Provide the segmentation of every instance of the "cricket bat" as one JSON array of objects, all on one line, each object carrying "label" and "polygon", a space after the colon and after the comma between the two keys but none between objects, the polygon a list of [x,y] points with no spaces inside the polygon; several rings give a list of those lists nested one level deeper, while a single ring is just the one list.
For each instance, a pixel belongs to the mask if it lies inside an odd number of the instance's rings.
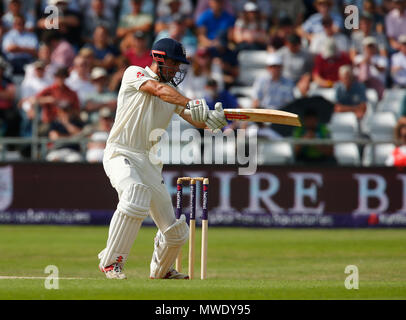
[{"label": "cricket bat", "polygon": [[224,109],[224,113],[227,120],[232,121],[240,121],[263,122],[268,122],[272,123],[285,125],[296,126],[300,127],[301,123],[299,118],[297,114],[279,110],[265,109]]}]

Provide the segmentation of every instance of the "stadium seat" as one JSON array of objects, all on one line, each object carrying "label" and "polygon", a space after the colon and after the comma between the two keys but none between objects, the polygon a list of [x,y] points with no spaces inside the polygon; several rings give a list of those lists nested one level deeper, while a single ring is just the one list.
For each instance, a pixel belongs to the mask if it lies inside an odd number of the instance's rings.
[{"label": "stadium seat", "polygon": [[315,88],[310,90],[310,96],[320,96],[329,101],[334,102],[335,100],[335,89],[331,88]]},{"label": "stadium seat", "polygon": [[258,165],[270,165],[291,164],[294,162],[294,154],[292,146],[290,143],[281,141],[269,141],[265,142],[258,143]]},{"label": "stadium seat", "polygon": [[385,162],[388,157],[391,153],[395,147],[395,144],[391,143],[384,143],[380,144],[377,144],[374,146],[371,144],[366,145],[363,152],[362,161],[363,166],[373,166],[371,165],[381,166],[385,165]]},{"label": "stadium seat", "polygon": [[388,111],[384,112],[378,112],[374,114],[371,118],[370,125],[370,136],[372,140],[377,141],[393,141],[394,137],[394,129],[396,125],[396,116],[391,112]]},{"label": "stadium seat", "polygon": [[361,160],[360,153],[358,147],[355,143],[338,143],[334,145],[334,156],[337,161],[338,164],[341,165],[358,166],[361,164]]},{"label": "stadium seat", "polygon": [[390,89],[386,89],[384,93],[383,99],[378,103],[377,107],[377,111],[390,111],[394,113],[396,118],[400,117],[402,113],[404,106],[406,103],[406,89],[403,89],[394,88]]},{"label": "stadium seat", "polygon": [[345,112],[343,113],[334,113],[331,118],[329,125],[330,130],[332,139],[337,140],[349,140],[358,138],[359,134],[359,130],[358,123],[357,119],[354,113],[350,112]]},{"label": "stadium seat", "polygon": [[269,54],[266,50],[243,50],[241,51],[240,51],[237,57],[239,64],[240,68],[243,69],[262,68],[266,67],[266,60]]}]

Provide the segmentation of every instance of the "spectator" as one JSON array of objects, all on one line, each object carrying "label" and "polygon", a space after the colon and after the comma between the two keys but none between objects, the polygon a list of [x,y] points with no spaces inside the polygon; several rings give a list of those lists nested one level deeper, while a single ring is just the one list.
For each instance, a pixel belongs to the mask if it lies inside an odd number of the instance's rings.
[{"label": "spectator", "polygon": [[158,0],[157,8],[156,13],[157,11],[157,18],[158,20],[165,19],[164,17],[168,17],[172,12],[174,13],[176,12],[182,15],[187,16],[192,16],[194,13],[194,7],[193,5],[195,1],[189,0],[180,0],[179,11],[175,10],[173,10],[172,6],[173,6],[172,2],[174,2],[171,0]]},{"label": "spectator", "polygon": [[146,35],[143,31],[138,31],[134,33],[131,47],[125,50],[123,54],[128,60],[131,65],[139,66],[143,68],[152,64],[152,57],[150,54],[150,49],[147,43]]},{"label": "spectator", "polygon": [[[225,11],[231,15],[234,16],[236,12],[241,12],[242,10],[243,5],[244,4],[238,3],[242,1],[244,3],[248,0],[242,0],[238,2],[238,0],[223,0],[223,6]],[[210,8],[210,0],[197,0],[196,6],[194,12],[193,11],[194,19],[196,22],[198,18],[204,12]],[[269,8],[269,0],[265,0],[266,4],[267,2]],[[236,9],[236,4],[240,6]]]},{"label": "spectator", "polygon": [[84,57],[79,55],[75,58],[72,71],[71,70],[70,75],[66,81],[66,85],[71,89],[76,92],[79,98],[80,103],[80,107],[83,108],[85,104],[86,100],[88,96],[93,94],[97,91],[90,79],[91,67]]},{"label": "spectator", "polygon": [[87,145],[86,160],[91,163],[102,162],[103,158],[104,151],[108,137],[110,131],[113,125],[114,121],[114,113],[107,107],[100,109],[97,124],[92,130],[89,141]]},{"label": "spectator", "polygon": [[197,32],[199,45],[207,48],[220,46],[220,43],[218,39],[223,33],[228,33],[230,29],[234,26],[235,20],[234,16],[224,10],[224,5],[221,0],[209,0],[209,4],[210,8],[206,10],[200,15],[198,17],[196,21]]},{"label": "spectator", "polygon": [[233,109],[238,108],[237,98],[226,89],[220,90],[218,86],[217,81],[213,79],[208,79],[205,88],[205,94],[204,96],[209,107],[209,109],[214,110],[214,105],[215,107],[216,102],[221,102],[224,109],[229,108]]},{"label": "spectator", "polygon": [[396,126],[394,131],[394,135],[395,141],[397,145],[390,155],[388,157],[385,162],[386,166],[406,167],[406,117],[403,116],[399,118]]},{"label": "spectator", "polygon": [[[82,27],[81,21],[83,20],[80,12],[74,11],[69,8],[69,0],[48,0],[48,4],[58,7],[58,33],[71,44],[77,49],[82,45],[81,41]],[[47,33],[55,31],[53,30],[49,30],[47,23],[48,14],[44,12],[37,22],[37,27],[40,32],[40,38],[45,37]]]},{"label": "spectator", "polygon": [[239,67],[238,56],[237,58],[238,51],[231,49],[227,39],[227,35],[223,34],[219,39],[220,45],[216,48],[211,48],[208,50],[213,59],[212,61],[213,65],[213,69],[221,71],[221,75],[219,72],[219,76],[222,77],[221,83],[224,83],[224,85],[228,90],[231,86],[238,85]]},{"label": "spectator", "polygon": [[266,75],[256,79],[253,86],[254,97],[253,106],[255,108],[276,109],[280,109],[294,99],[293,94],[294,83],[282,76],[283,64],[282,58],[277,53],[271,53],[268,57],[266,62],[269,73]]},{"label": "spectator", "polygon": [[24,74],[24,66],[34,61],[37,55],[38,44],[38,40],[35,34],[31,32],[25,31],[25,20],[22,15],[14,16],[13,28],[5,34],[2,43],[2,49],[5,56],[12,66],[14,74]]},{"label": "spectator", "polygon": [[278,50],[284,46],[289,36],[295,33],[295,30],[293,21],[289,17],[285,17],[280,20],[279,25],[275,26],[273,29],[269,42],[267,46],[267,50],[270,52],[274,52]]},{"label": "spectator", "polygon": [[21,95],[21,99],[18,104],[20,108],[21,120],[21,130],[20,135],[24,137],[28,137],[32,136],[32,121],[35,114],[34,105],[33,103],[37,94],[47,87],[51,85],[52,79],[46,77],[45,70],[46,64],[44,61],[38,60],[32,64],[32,75],[28,78],[24,79],[21,85],[20,93]]},{"label": "spectator", "polygon": [[287,39],[286,45],[277,52],[282,58],[283,64],[283,68],[282,73],[283,77],[293,82],[293,83],[297,83],[305,74],[310,74],[312,69],[313,63],[313,56],[306,50],[301,47],[301,40],[299,36],[295,34],[291,34]]},{"label": "spectator", "polygon": [[130,14],[122,17],[119,22],[116,34],[119,39],[122,39],[128,36],[130,36],[137,31],[141,31],[146,33],[150,32],[153,25],[153,18],[150,14],[141,12],[142,5],[144,0],[131,0],[132,10]]},{"label": "spectator", "polygon": [[315,3],[317,13],[312,14],[297,30],[298,34],[308,40],[310,44],[314,34],[318,33],[323,31],[323,27],[322,22],[323,18],[330,16],[333,21],[333,27],[336,32],[342,29],[343,24],[343,20],[341,16],[337,13],[330,11],[333,4],[332,0],[316,0]]},{"label": "spectator", "polygon": [[88,95],[85,104],[85,111],[89,114],[90,122],[94,123],[98,120],[97,117],[98,113],[101,109],[106,107],[113,111],[116,109],[117,103],[117,94],[111,91],[107,88],[108,74],[106,70],[99,67],[95,67],[91,73],[91,80],[93,85],[96,89],[96,91]]},{"label": "spectator", "polygon": [[362,13],[363,15],[367,14],[372,16],[373,20],[373,31],[377,32],[379,34],[384,34],[384,29],[385,21],[384,16],[380,13],[377,5],[374,0],[363,0],[362,9]]},{"label": "spectator", "polygon": [[164,38],[171,38],[178,41],[182,43],[185,48],[187,57],[192,57],[195,53],[197,49],[197,39],[193,32],[187,26],[184,22],[185,20],[185,16],[179,14],[175,14],[177,15],[172,16],[172,20],[169,24],[167,29],[165,29],[158,33],[156,37],[154,43]]},{"label": "spectator", "polygon": [[367,88],[371,88],[377,91],[379,99],[382,99],[383,94],[385,87],[386,78],[386,74],[388,66],[388,59],[384,56],[379,55],[377,46],[378,46],[376,39],[372,37],[366,37],[363,42],[364,47],[363,54],[357,55],[354,59],[354,67],[355,65],[354,73],[358,75],[358,81],[359,81],[365,84]]},{"label": "spectator", "polygon": [[385,18],[385,22],[386,34],[389,40],[389,43],[393,50],[399,50],[400,44],[398,40],[399,36],[405,33],[406,27],[406,0],[393,0],[394,8],[387,14]]},{"label": "spectator", "polygon": [[[38,60],[36,61],[41,61],[44,65],[44,77],[49,83],[53,82],[54,73],[55,73],[58,67],[51,63],[51,52],[49,46],[45,44],[40,44],[38,51]],[[37,66],[35,62],[25,66],[25,72],[23,82],[29,83],[31,79],[37,78],[36,70]]]},{"label": "spectator", "polygon": [[321,54],[316,55],[314,65],[313,71],[313,75],[314,85],[323,88],[332,88],[339,78],[339,68],[344,65],[351,64],[351,61],[347,53],[343,52],[339,52],[336,46],[334,39],[328,38],[323,45],[323,48]]},{"label": "spectator", "polygon": [[164,0],[160,3],[165,3],[170,11],[161,14],[156,21],[155,26],[155,34],[159,34],[160,31],[168,30],[169,26],[174,20],[175,17],[182,16],[183,18],[183,25],[188,29],[194,27],[194,22],[190,12],[186,14],[182,9],[182,0]]},{"label": "spectator", "polygon": [[404,34],[399,37],[398,43],[399,41],[399,47],[400,51],[392,55],[391,60],[391,74],[395,87],[406,88],[406,34]]},{"label": "spectator", "polygon": [[[294,26],[297,26],[303,23],[304,18],[305,8],[303,1],[291,0],[272,0],[272,21],[274,25],[280,24],[280,20],[286,17],[290,18],[293,22]],[[262,11],[262,6],[261,9]]]},{"label": "spectator", "polygon": [[221,91],[224,87],[224,84],[222,71],[218,64],[213,64],[213,59],[210,55],[208,49],[203,48],[199,48],[196,53],[192,60],[191,64],[183,82],[179,86],[180,91],[190,98],[193,99],[204,96],[205,92],[205,87],[209,78],[211,78],[216,80]]},{"label": "spectator", "polygon": [[13,28],[14,22],[14,17],[21,15],[23,15],[25,19],[25,29],[30,32],[34,32],[35,22],[35,18],[32,14],[28,12],[24,14],[24,12],[22,6],[22,1],[20,0],[10,0],[8,3],[8,9],[1,18],[1,21],[6,30],[8,31]]},{"label": "spectator", "polygon": [[[330,134],[326,124],[319,121],[318,113],[310,108],[304,112],[302,120],[302,127],[296,127],[293,132],[292,136],[295,138],[316,139],[329,139]],[[301,162],[306,163],[334,162],[333,149],[331,145],[317,145],[295,144],[295,160]]]},{"label": "spectator", "polygon": [[79,162],[83,160],[83,158],[80,152],[80,144],[72,142],[68,143],[61,143],[57,141],[62,138],[71,138],[79,135],[84,125],[77,115],[72,105],[67,101],[60,101],[59,106],[57,110],[56,117],[50,124],[48,135],[49,139],[53,141],[51,147],[51,151],[47,154],[46,159],[47,161],[68,162]]},{"label": "spectator", "polygon": [[333,21],[330,16],[326,16],[322,20],[323,31],[321,32],[315,33],[311,42],[309,50],[313,54],[321,54],[321,49],[327,38],[333,38],[339,51],[345,52],[349,52],[349,41],[346,35],[334,29]]},{"label": "spectator", "polygon": [[[103,16],[110,20],[113,25],[116,26],[119,14],[120,7],[124,6],[123,2],[129,2],[128,0],[124,1],[120,0],[103,0]],[[91,8],[92,4],[91,1],[87,0],[76,0],[81,3],[80,4],[79,10],[80,10],[85,13],[86,17],[86,20],[91,14]],[[113,34],[109,35],[113,37]]]},{"label": "spectator", "polygon": [[19,120],[18,112],[15,107],[14,103],[16,96],[16,87],[14,83],[4,75],[7,65],[6,61],[0,56],[0,136],[19,136]]},{"label": "spectator", "polygon": [[95,28],[93,35],[93,41],[90,43],[85,45],[84,48],[92,50],[94,58],[93,65],[104,68],[110,72],[113,70],[116,58],[119,54],[118,49],[114,45],[110,44],[110,40],[108,34],[108,32],[105,26],[100,25]]},{"label": "spectator", "polygon": [[51,63],[57,67],[64,67],[69,68],[72,64],[75,57],[75,52],[73,46],[69,42],[62,38],[61,34],[57,31],[53,30],[55,31],[51,31],[44,35],[44,39],[43,40],[45,44],[49,47],[51,54]]},{"label": "spectator", "polygon": [[51,85],[40,92],[36,95],[34,103],[38,103],[42,110],[41,115],[43,116],[41,117],[42,123],[40,128],[40,135],[48,134],[50,123],[56,119],[60,101],[67,101],[71,105],[73,112],[78,114],[80,109],[80,105],[78,96],[75,91],[71,90],[65,83],[65,82],[69,75],[69,72],[67,68],[61,67],[56,72],[54,76],[54,81]]},{"label": "spectator", "polygon": [[359,29],[354,29],[351,35],[351,41],[350,56],[353,60],[357,54],[362,54],[363,50],[363,45],[362,43],[365,38],[370,37],[374,37],[377,41],[380,55],[385,56],[389,56],[387,51],[388,47],[388,43],[385,35],[378,33],[373,30],[373,18],[370,14],[364,13],[360,19]]},{"label": "spectator", "polygon": [[115,62],[115,72],[111,75],[108,87],[110,91],[118,93],[121,84],[121,80],[125,71],[130,65],[127,58],[121,55],[119,56],[118,56]]},{"label": "spectator", "polygon": [[236,20],[233,30],[233,40],[236,44],[237,48],[236,49],[237,51],[246,50],[265,50],[268,38],[267,33],[267,25],[266,21],[262,20],[260,14],[258,6],[253,2],[248,2],[244,5],[244,9],[241,17]]},{"label": "spectator", "polygon": [[366,111],[366,102],[367,102],[365,85],[357,81],[353,76],[352,69],[350,65],[344,65],[339,68],[339,76],[340,80],[335,86],[335,101],[334,112],[354,112],[358,119],[361,120],[364,115]]},{"label": "spectator", "polygon": [[114,36],[116,27],[113,19],[106,17],[104,13],[105,7],[103,0],[91,0],[91,4],[89,12],[87,17],[84,22],[83,30],[82,31],[82,35],[84,42],[88,43],[92,42],[91,36],[95,33],[96,28],[99,26],[103,26],[107,32],[107,36]]}]

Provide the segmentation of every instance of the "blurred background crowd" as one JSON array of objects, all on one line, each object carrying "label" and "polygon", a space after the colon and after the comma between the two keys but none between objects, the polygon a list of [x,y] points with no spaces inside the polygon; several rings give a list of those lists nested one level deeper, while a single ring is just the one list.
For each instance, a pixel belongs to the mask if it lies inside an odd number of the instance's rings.
[{"label": "blurred background crowd", "polygon": [[[229,124],[233,129],[242,128],[259,135],[264,142],[260,146],[260,163],[336,163],[344,165],[406,165],[406,54],[406,0],[105,0],[3,0],[0,9],[0,137],[45,137],[49,139],[42,154],[47,161],[79,161],[100,162],[107,137],[114,120],[118,92],[123,71],[130,65],[147,66],[151,64],[150,48],[154,42],[164,37],[171,37],[183,43],[191,63],[186,77],[179,89],[190,99],[205,97],[211,109],[218,100],[227,108],[273,108],[299,113],[304,127],[265,126],[254,123]],[[32,159],[31,145],[1,144],[3,160],[17,160]],[[68,136],[86,139],[85,149],[80,143],[57,143]],[[326,139],[336,141],[330,144],[294,143],[298,141]],[[55,5],[60,13],[55,17],[54,12]]]}]

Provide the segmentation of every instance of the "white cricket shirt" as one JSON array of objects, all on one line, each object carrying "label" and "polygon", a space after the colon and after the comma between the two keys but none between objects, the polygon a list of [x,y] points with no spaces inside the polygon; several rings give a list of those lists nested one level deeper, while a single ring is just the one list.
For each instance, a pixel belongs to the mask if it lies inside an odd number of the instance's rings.
[{"label": "white cricket shirt", "polygon": [[144,92],[139,89],[144,82],[148,80],[158,81],[159,78],[149,67],[143,68],[136,66],[129,66],[124,73],[118,96],[115,120],[107,141],[107,145],[115,144],[129,149],[135,151],[140,151],[142,152],[149,151],[156,142],[149,139],[151,132],[155,129],[166,129],[168,126],[174,113],[180,113],[183,108],[166,102],[157,97]]}]

